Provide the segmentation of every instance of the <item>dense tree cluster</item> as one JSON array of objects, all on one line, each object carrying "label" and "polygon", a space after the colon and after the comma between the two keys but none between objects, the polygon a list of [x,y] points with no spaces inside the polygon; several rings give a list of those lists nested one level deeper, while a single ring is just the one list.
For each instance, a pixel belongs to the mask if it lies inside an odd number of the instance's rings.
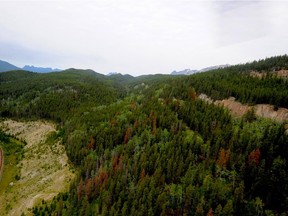
[{"label": "dense tree cluster", "polygon": [[[64,98],[53,84],[51,90],[47,86],[36,91],[31,87],[31,94],[39,94],[33,97],[38,109],[30,109],[30,116],[16,107],[8,116],[36,117],[49,118],[61,122],[59,134],[62,138],[70,161],[77,167],[78,173],[68,192],[60,194],[49,203],[43,202],[32,210],[35,215],[281,215],[288,213],[288,177],[287,168],[288,148],[287,125],[273,122],[265,119],[257,119],[248,115],[238,119],[233,119],[227,110],[198,99],[196,92],[204,92],[215,98],[234,96],[238,99],[251,103],[267,102],[263,95],[274,93],[275,98],[279,97],[279,105],[287,107],[287,94],[276,93],[273,89],[287,91],[287,81],[272,77],[259,79],[249,76],[245,71],[254,70],[267,70],[287,67],[287,56],[281,56],[231,68],[185,77],[150,76],[134,79],[127,76],[127,82],[119,75],[107,78],[95,77],[82,81],[74,70],[71,76],[63,74],[65,82],[61,88],[73,92]],[[17,90],[1,87],[1,98],[5,111],[8,103],[21,103],[26,100],[26,95],[9,99]],[[251,88],[259,87],[259,95]],[[56,110],[54,106],[57,106],[64,110]],[[39,110],[47,115],[38,114]],[[118,92],[121,86],[124,91]],[[271,98],[271,103],[277,101]],[[54,101],[56,105],[49,106]],[[74,75],[78,79],[71,79]],[[74,99],[76,91],[78,96]],[[62,107],[62,103],[67,107]]]},{"label": "dense tree cluster", "polygon": [[80,106],[96,106],[102,104],[108,104],[115,101],[123,93],[120,87],[112,86],[104,76],[88,70],[80,70],[70,69],[65,71],[56,73],[40,74],[23,71],[15,71],[0,73],[0,80],[1,84],[0,89],[0,98],[1,102],[0,113],[2,117],[12,117],[41,118],[56,120],[58,122],[64,122],[68,116],[69,116]]},{"label": "dense tree cluster", "polygon": [[[288,194],[287,186],[286,159],[288,155],[287,146],[287,138],[284,134],[284,126],[265,120],[258,120],[251,122],[240,120],[233,120],[229,114],[223,109],[199,100],[184,101],[171,98],[143,98],[139,100],[135,98],[128,98],[120,103],[101,108],[101,114],[90,111],[83,123],[79,122],[77,117],[64,127],[65,133],[70,134],[65,139],[66,148],[72,161],[79,166],[80,175],[72,186],[70,191],[57,197],[52,205],[44,206],[34,209],[35,214],[39,214],[44,207],[49,212],[61,212],[66,215],[205,215],[212,212],[216,215],[257,215],[269,210],[279,212],[287,211],[286,199]],[[70,127],[75,124],[83,125],[82,129]],[[63,203],[60,208],[58,203]]]}]

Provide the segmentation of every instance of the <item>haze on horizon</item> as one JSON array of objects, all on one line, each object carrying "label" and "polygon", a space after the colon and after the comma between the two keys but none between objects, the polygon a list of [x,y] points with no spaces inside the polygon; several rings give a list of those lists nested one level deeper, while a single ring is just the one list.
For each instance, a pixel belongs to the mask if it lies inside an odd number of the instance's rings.
[{"label": "haze on horizon", "polygon": [[160,73],[169,73],[174,70],[193,69],[200,69],[204,67],[221,64],[237,64],[271,56],[287,54],[288,45],[287,41],[288,31],[288,1],[196,1],[180,0],[176,1],[164,0],[149,0],[135,1],[131,0],[85,1],[49,0],[43,1],[9,0],[0,0],[1,9],[0,18],[0,58],[22,68],[25,64],[57,68],[89,68],[101,73],[106,74],[112,71],[134,75]]}]

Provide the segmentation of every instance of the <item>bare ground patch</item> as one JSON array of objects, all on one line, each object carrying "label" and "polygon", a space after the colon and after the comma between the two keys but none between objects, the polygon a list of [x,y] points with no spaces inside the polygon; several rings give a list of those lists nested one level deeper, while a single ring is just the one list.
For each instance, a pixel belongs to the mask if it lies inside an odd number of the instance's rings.
[{"label": "bare ground patch", "polygon": [[56,132],[55,126],[51,123],[39,121],[33,122],[19,122],[8,120],[0,123],[0,125],[6,133],[14,135],[19,139],[26,141],[27,145],[25,147],[24,159],[17,165],[20,167],[21,173],[20,180],[15,182],[2,194],[0,194],[0,215],[20,215],[24,213],[29,215],[29,209],[42,200],[50,200],[60,192],[67,190],[70,183],[74,176],[70,169],[64,147],[59,140],[52,142],[46,142],[48,135]]},{"label": "bare ground patch", "polygon": [[231,97],[227,99],[214,101],[206,95],[205,94],[201,94],[200,93],[199,98],[209,103],[214,103],[215,105],[222,106],[226,108],[230,111],[231,115],[235,117],[240,117],[247,113],[249,110],[254,109],[257,116],[271,119],[280,122],[288,121],[288,109],[284,108],[279,108],[276,110],[274,110],[274,106],[273,105],[265,104],[258,104],[254,106],[250,106],[246,104],[242,104],[242,103],[236,101],[235,98]]},{"label": "bare ground patch", "polygon": [[272,71],[268,73],[268,72],[264,72],[252,71],[250,72],[250,76],[258,78],[263,78],[267,77],[268,74],[269,74],[275,77],[286,79],[288,78],[288,70],[279,70],[277,71]]},{"label": "bare ground patch", "polygon": [[228,99],[215,101],[216,106],[217,105],[222,105],[230,110],[230,111],[232,115],[237,117],[242,116],[247,113],[247,112],[253,108],[255,110],[255,114],[260,117],[262,117],[272,119],[279,122],[287,121],[288,119],[288,109],[284,108],[279,108],[276,110],[274,110],[274,106],[273,105],[265,104],[258,104],[254,106],[251,106],[235,101],[235,98],[230,98]]}]

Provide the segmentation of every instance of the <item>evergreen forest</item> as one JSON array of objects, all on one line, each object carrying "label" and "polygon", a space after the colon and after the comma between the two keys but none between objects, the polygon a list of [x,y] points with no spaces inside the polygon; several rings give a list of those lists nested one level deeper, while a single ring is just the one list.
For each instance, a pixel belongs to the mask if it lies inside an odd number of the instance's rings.
[{"label": "evergreen forest", "polygon": [[[275,71],[288,70],[288,56],[284,55],[187,76],[149,75],[135,77],[117,74],[105,76],[90,70],[69,69],[61,72],[42,74],[23,71],[12,71],[0,73],[0,117],[21,120],[31,120],[44,119],[56,123],[58,128],[57,136],[62,138],[69,160],[77,171],[77,175],[67,192],[58,194],[50,203],[44,201],[32,209],[33,215],[65,215],[69,216],[84,215],[144,215],[195,215],[199,216],[258,215],[288,215],[288,122],[277,122],[270,119],[258,118],[252,110],[240,118],[232,117],[227,109],[204,101],[197,97],[203,92],[214,100],[234,97],[240,102],[247,104],[270,104],[277,107],[288,108],[288,79],[274,75]],[[262,78],[251,76],[252,71],[265,74]]]}]

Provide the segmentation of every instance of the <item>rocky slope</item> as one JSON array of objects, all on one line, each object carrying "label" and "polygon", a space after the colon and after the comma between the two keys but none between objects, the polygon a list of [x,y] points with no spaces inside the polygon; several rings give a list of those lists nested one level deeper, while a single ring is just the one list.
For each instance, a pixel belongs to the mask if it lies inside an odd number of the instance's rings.
[{"label": "rocky slope", "polygon": [[236,101],[235,98],[231,97],[227,99],[214,101],[206,95],[205,94],[201,94],[200,93],[199,98],[206,101],[210,103],[213,103],[217,105],[226,107],[231,113],[232,115],[236,117],[240,117],[247,113],[249,110],[254,109],[257,116],[271,119],[280,122],[288,121],[288,109],[284,108],[278,108],[278,110],[274,110],[274,106],[273,105],[265,104],[258,104],[254,106],[250,106],[246,104],[242,104],[242,103]]}]

